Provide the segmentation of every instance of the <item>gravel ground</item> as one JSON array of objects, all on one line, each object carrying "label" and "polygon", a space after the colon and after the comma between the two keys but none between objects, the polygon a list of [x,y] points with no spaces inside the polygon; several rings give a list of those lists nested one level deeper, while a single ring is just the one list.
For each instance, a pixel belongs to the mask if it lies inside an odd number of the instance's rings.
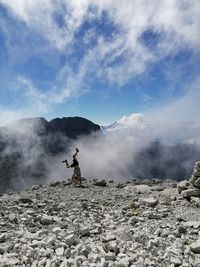
[{"label": "gravel ground", "polygon": [[84,181],[82,187],[77,187],[67,181],[58,182],[48,185],[37,185],[27,190],[16,193],[12,192],[1,195],[0,200],[0,267],[11,266],[55,267],[59,266],[88,267],[136,267],[154,266],[173,267],[177,266],[188,267],[200,267],[200,198],[196,197],[183,198],[182,194],[178,194],[176,181],[166,180],[145,180],[141,181],[136,179],[133,183],[119,183],[99,181]]}]

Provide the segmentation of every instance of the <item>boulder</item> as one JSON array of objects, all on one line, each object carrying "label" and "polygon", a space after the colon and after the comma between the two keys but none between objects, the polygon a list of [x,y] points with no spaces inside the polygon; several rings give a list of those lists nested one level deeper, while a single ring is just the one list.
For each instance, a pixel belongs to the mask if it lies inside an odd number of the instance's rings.
[{"label": "boulder", "polygon": [[180,182],[179,182],[177,186],[177,189],[179,194],[183,191],[188,189],[191,185],[189,181],[185,180],[184,180]]},{"label": "boulder", "polygon": [[96,186],[100,186],[104,187],[107,186],[107,182],[104,180],[96,180],[92,183]]},{"label": "boulder", "polygon": [[151,207],[155,207],[158,203],[158,200],[157,199],[153,197],[148,197],[150,198],[143,198],[139,199],[139,202],[144,205]]},{"label": "boulder", "polygon": [[194,196],[192,197],[200,196],[200,189],[194,188],[193,189],[189,189],[182,191],[181,195],[185,198],[191,197]]},{"label": "boulder", "polygon": [[200,161],[199,161],[195,163],[192,175],[190,179],[189,180],[191,184],[195,187],[200,188]]},{"label": "boulder", "polygon": [[200,188],[200,177],[198,177],[194,182],[194,186]]}]

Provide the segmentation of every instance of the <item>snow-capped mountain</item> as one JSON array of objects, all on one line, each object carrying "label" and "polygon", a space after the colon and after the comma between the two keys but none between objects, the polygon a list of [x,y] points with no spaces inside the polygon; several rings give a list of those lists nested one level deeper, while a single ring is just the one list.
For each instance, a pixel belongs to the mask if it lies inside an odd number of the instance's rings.
[{"label": "snow-capped mountain", "polygon": [[162,121],[157,118],[152,117],[147,119],[142,113],[134,113],[128,116],[124,116],[120,119],[112,124],[108,125],[100,126],[103,133],[107,134],[111,133],[122,134],[125,136],[130,138],[130,136],[135,137],[142,139],[155,140],[159,140],[163,143],[172,144],[179,143],[196,144],[200,144],[200,139],[199,135],[200,129],[200,122],[196,121],[177,121],[173,120],[169,121]]},{"label": "snow-capped mountain", "polygon": [[107,126],[101,126],[102,131],[106,132],[107,131],[117,131],[125,129],[143,129],[146,127],[146,123],[144,119],[144,115],[141,113],[134,113],[129,116],[124,116],[116,122]]}]

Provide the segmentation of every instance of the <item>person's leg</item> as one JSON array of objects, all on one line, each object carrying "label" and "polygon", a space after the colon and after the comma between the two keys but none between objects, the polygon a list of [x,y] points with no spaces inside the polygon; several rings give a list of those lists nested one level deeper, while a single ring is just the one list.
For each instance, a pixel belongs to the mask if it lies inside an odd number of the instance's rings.
[{"label": "person's leg", "polygon": [[81,176],[80,175],[78,176],[79,184],[81,187]]},{"label": "person's leg", "polygon": [[74,173],[71,178],[72,183],[76,182],[75,181],[75,178]]}]

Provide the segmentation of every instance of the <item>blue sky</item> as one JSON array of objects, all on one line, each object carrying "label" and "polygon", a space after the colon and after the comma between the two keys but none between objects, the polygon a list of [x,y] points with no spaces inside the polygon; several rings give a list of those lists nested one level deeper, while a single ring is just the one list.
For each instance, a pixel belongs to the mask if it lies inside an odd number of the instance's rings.
[{"label": "blue sky", "polygon": [[200,109],[197,100],[200,96],[200,2],[195,0],[126,0],[122,1],[114,0],[0,0],[0,85],[1,95],[0,100],[1,124],[24,117],[42,116],[48,119],[67,116],[81,116],[101,124],[111,123],[119,119],[124,115],[129,115],[133,113],[143,113],[147,117],[158,117],[158,119],[194,120],[199,119]]}]

